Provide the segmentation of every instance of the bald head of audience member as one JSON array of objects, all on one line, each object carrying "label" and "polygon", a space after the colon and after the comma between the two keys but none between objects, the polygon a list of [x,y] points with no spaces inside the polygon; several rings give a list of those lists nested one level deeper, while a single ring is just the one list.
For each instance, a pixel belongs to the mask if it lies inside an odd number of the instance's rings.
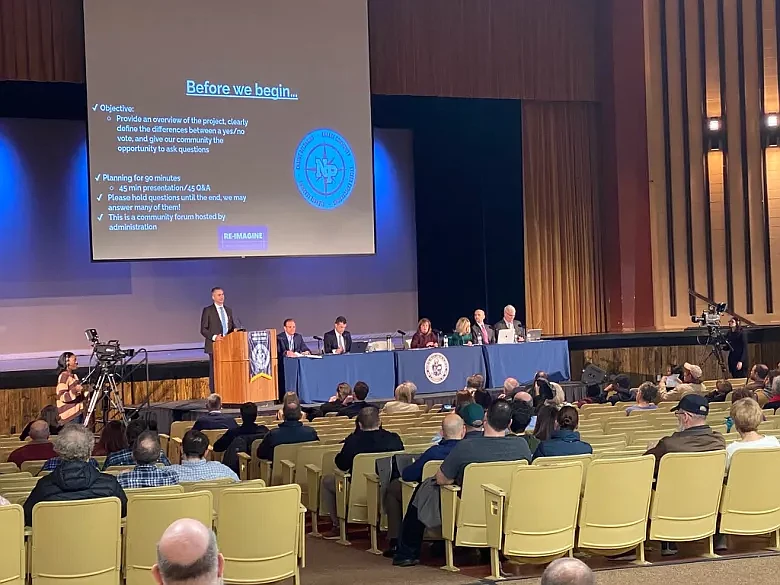
[{"label": "bald head of audience member", "polygon": [[595,576],[591,569],[584,563],[578,559],[574,558],[562,558],[554,561],[548,565],[541,578],[541,585],[595,585]]},{"label": "bald head of audience member", "polygon": [[181,519],[172,523],[163,534],[157,546],[157,562],[152,569],[152,574],[156,582],[161,585],[221,585],[224,567],[224,557],[218,552],[215,534],[200,522],[193,519]]},{"label": "bald head of audience member", "polygon": [[49,439],[50,433],[49,424],[43,420],[36,420],[31,425],[29,431],[29,435],[33,442],[45,442]]},{"label": "bald head of audience member", "polygon": [[513,397],[517,390],[520,385],[516,378],[509,377],[504,381],[503,386],[503,392],[508,399]]},{"label": "bald head of audience member", "polygon": [[461,440],[465,434],[465,425],[463,419],[458,414],[452,413],[444,417],[442,421],[442,438],[445,440]]},{"label": "bald head of audience member", "polygon": [[513,400],[516,401],[520,401],[529,403],[533,403],[533,398],[529,392],[523,391],[515,393]]}]

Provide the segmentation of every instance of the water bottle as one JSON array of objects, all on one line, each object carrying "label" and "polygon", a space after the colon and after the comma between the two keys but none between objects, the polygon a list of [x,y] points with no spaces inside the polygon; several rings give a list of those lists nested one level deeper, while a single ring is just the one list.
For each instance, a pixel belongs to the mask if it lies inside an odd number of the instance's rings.
[{"label": "water bottle", "polygon": [[386,338],[387,344],[387,350],[389,351],[393,351],[394,348],[391,336],[389,334]]},{"label": "water bottle", "polygon": [[443,337],[443,347],[448,347],[448,335],[445,334]]}]

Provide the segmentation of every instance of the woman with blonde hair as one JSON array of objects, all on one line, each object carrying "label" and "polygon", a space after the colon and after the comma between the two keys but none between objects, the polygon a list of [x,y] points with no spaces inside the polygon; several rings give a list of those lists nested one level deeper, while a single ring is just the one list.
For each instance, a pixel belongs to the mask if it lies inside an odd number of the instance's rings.
[{"label": "woman with blonde hair", "polygon": [[759,426],[763,420],[762,410],[757,401],[751,398],[742,398],[732,404],[730,415],[740,436],[740,440],[730,443],[726,448],[727,457],[726,470],[728,471],[733,454],[737,451],[743,449],[754,449],[780,447],[780,442],[777,437],[769,435],[761,435],[758,431]]},{"label": "woman with blonde hair", "polygon": [[384,405],[383,412],[390,415],[405,412],[419,412],[419,407],[412,402],[413,396],[411,386],[409,382],[403,382],[395,388],[394,394],[395,396],[395,400],[388,402]]},{"label": "woman with blonde hair", "polygon": [[472,346],[473,344],[471,330],[471,323],[469,319],[464,316],[457,321],[454,333],[449,336],[450,345],[455,346],[464,346],[462,345]]}]

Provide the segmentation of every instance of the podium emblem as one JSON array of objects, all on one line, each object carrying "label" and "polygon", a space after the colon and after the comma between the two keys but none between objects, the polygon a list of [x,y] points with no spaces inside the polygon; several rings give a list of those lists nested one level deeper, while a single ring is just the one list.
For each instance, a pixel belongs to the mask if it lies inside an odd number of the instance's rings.
[{"label": "podium emblem", "polygon": [[429,355],[425,361],[424,368],[426,377],[432,384],[439,384],[445,381],[449,374],[450,367],[447,357],[441,353],[437,352]]}]

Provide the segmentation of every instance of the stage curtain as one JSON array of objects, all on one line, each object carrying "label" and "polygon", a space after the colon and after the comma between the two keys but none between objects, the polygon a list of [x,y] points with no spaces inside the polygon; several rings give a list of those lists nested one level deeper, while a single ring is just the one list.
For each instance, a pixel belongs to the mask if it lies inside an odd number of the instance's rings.
[{"label": "stage curtain", "polygon": [[598,108],[596,104],[580,102],[523,102],[523,154],[527,321],[529,326],[542,328],[546,334],[579,334],[605,331],[605,308],[598,206],[599,172]]},{"label": "stage curtain", "polygon": [[79,0],[0,0],[0,80],[17,80],[51,82],[75,82],[80,83],[84,81],[84,44],[82,6]]}]

